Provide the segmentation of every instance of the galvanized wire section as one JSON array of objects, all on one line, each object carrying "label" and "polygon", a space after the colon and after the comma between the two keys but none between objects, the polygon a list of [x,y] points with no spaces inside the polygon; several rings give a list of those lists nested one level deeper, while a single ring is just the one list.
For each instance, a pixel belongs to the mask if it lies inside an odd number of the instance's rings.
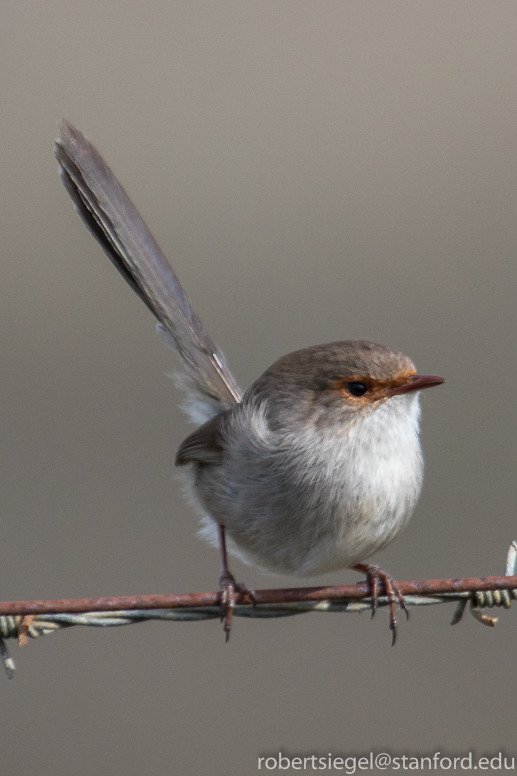
[{"label": "galvanized wire section", "polygon": [[[43,613],[0,615],[0,660],[9,679],[13,677],[15,667],[5,645],[5,640],[15,638],[23,646],[28,639],[50,634],[58,630],[78,625],[93,627],[111,627],[134,624],[149,620],[170,621],[198,621],[221,618],[217,592],[179,596],[143,596],[119,599],[96,599],[104,611],[81,611],[86,603],[93,603],[89,599],[54,602],[7,602],[0,605],[0,611],[13,610],[26,612],[47,609]],[[510,579],[490,577],[470,580],[432,580],[425,582],[399,583],[407,606],[426,606],[456,601],[458,604],[451,625],[460,621],[468,604],[473,617],[485,625],[494,626],[498,619],[481,613],[481,609],[496,607],[509,608],[512,600],[517,598],[517,589],[509,588]],[[266,619],[292,616],[309,612],[356,612],[371,610],[371,602],[365,582],[353,586],[262,591],[256,591],[257,604],[237,604],[233,610],[233,616]],[[510,544],[504,576],[513,578],[511,584],[517,584],[515,576],[517,565],[517,541]],[[117,609],[117,602],[134,600],[139,607],[148,601],[160,608]],[[377,603],[379,608],[389,606],[387,596],[380,596]],[[67,605],[76,611],[47,611],[52,608],[62,610]],[[405,593],[409,589],[422,591],[419,595]],[[169,598],[174,608],[162,608]],[[275,602],[261,602],[261,598],[273,598]],[[305,597],[315,600],[295,600]],[[506,587],[497,590],[497,585]],[[341,595],[346,591],[348,598]]]}]

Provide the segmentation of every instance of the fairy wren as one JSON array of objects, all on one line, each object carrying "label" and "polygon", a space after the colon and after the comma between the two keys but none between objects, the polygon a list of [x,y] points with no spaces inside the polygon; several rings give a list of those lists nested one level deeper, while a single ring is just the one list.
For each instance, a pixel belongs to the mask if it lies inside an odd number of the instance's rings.
[{"label": "fairy wren", "polygon": [[179,447],[175,464],[187,468],[188,486],[203,520],[202,535],[221,548],[223,568],[220,580],[225,629],[229,633],[232,606],[241,594],[253,599],[253,593],[235,581],[228,568],[227,552],[266,571],[305,577],[345,568],[355,568],[366,573],[371,585],[373,606],[382,581],[390,602],[390,626],[395,636],[395,602],[404,603],[391,576],[363,562],[394,539],[410,519],[422,487],[423,464],[419,436],[419,391],[445,382],[439,377],[417,374],[412,361],[403,354],[369,341],[343,341],[309,347],[281,357],[242,394],[220,351],[213,343],[193,310],[175,274],[123,188],[91,143],[73,126],[64,121],[55,147],[61,178],[81,218],[128,283],[156,317],[159,330],[179,356],[184,370],[179,381],[187,396],[184,408],[198,427]]}]

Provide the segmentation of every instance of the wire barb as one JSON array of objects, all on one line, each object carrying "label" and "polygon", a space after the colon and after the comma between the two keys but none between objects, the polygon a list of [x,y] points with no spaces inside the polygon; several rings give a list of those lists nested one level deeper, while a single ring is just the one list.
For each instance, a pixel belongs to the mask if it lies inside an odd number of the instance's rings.
[{"label": "wire barb", "polygon": [[[517,598],[517,589],[497,589],[495,590],[479,590],[473,591],[470,601],[470,612],[477,621],[489,627],[494,627],[498,621],[498,617],[492,617],[482,613],[481,609],[486,608],[501,607],[510,608],[512,598]],[[507,555],[505,572],[505,576],[510,577],[515,576],[517,567],[517,543],[514,539],[510,545]],[[461,621],[467,605],[468,601],[460,601],[454,613],[451,624],[456,624]]]},{"label": "wire barb", "polygon": [[[153,620],[168,621],[197,621],[220,618],[219,592],[177,595],[159,595],[52,601],[0,602],[0,660],[9,679],[14,676],[15,666],[5,644],[6,639],[17,639],[20,646],[35,638],[72,626],[113,627]],[[433,605],[458,601],[451,625],[460,622],[468,604],[474,619],[493,628],[498,619],[482,613],[483,608],[501,607],[509,609],[512,599],[517,599],[517,542],[513,541],[508,551],[505,577],[496,577],[400,582],[398,587],[408,607]],[[254,604],[250,603],[246,593],[238,593],[232,612],[233,617],[272,619],[312,612],[357,612],[371,610],[370,586],[364,582],[354,585],[306,588],[259,590],[253,592]],[[377,608],[389,607],[393,603],[387,595],[377,597]]]}]

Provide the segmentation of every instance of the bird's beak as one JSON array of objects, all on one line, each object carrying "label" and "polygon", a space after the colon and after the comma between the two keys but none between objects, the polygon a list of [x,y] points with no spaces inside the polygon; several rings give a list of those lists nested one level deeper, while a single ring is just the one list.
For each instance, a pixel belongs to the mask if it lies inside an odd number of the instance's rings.
[{"label": "bird's beak", "polygon": [[442,384],[446,381],[443,378],[429,375],[420,375],[416,374],[408,377],[407,381],[391,390],[390,392],[390,396],[400,395],[406,393],[420,390]]}]

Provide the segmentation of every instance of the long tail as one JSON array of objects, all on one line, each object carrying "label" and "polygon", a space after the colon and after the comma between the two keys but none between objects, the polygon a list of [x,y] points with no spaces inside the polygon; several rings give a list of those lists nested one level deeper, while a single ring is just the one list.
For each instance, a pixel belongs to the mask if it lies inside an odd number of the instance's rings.
[{"label": "long tail", "polygon": [[73,202],[80,217],[124,278],[156,317],[162,332],[183,361],[185,376],[179,381],[188,393],[187,410],[198,423],[240,402],[241,392],[227,366],[223,355],[210,339],[192,308],[176,275],[120,183],[91,143],[70,123],[63,121],[60,127],[60,137],[56,142],[55,154],[59,164],[60,177]]}]

